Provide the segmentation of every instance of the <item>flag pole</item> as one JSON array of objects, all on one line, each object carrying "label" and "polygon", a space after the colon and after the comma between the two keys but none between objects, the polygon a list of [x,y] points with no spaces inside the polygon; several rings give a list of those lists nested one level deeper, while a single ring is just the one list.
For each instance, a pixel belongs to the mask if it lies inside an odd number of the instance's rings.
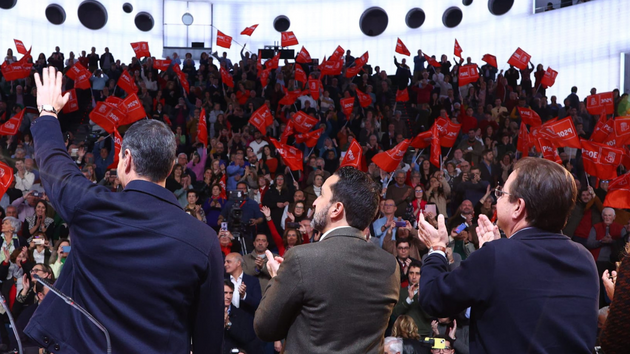
[{"label": "flag pole", "polygon": [[589,187],[591,187],[590,185],[589,178],[589,174],[585,171],[586,180],[588,188]]}]

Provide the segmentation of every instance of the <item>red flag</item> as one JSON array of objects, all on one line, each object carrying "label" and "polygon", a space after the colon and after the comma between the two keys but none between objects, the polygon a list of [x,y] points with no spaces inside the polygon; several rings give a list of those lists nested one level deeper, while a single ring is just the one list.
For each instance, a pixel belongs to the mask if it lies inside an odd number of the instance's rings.
[{"label": "red flag", "polygon": [[310,54],[305,48],[306,47],[302,47],[296,58],[296,63],[310,64],[312,61]]},{"label": "red flag", "polygon": [[136,43],[131,43],[132,48],[134,51],[137,58],[140,59],[144,57],[151,57],[151,54],[150,54],[148,42],[134,42]]},{"label": "red flag", "polygon": [[459,86],[463,86],[467,85],[471,83],[475,83],[479,78],[479,74],[477,66],[478,65],[472,64],[468,65],[460,66],[459,73]]},{"label": "red flag", "polygon": [[25,46],[21,40],[15,39],[14,38],[14,42],[18,53],[23,55],[27,54],[27,50],[26,50]]},{"label": "red flag", "polygon": [[159,70],[164,71],[168,70],[169,67],[172,61],[171,60],[157,59],[153,61],[153,67]]},{"label": "red flag", "polygon": [[325,128],[321,128],[314,131],[303,134],[298,134],[295,139],[296,143],[305,143],[307,147],[314,147],[317,143],[321,135]]},{"label": "red flag", "polygon": [[219,182],[219,184],[221,187],[221,191],[220,198],[227,199],[227,195],[226,184],[227,182],[226,173],[223,173],[223,174]]},{"label": "red flag", "polygon": [[584,169],[586,173],[604,180],[613,179],[617,177],[616,169],[621,163],[624,152],[623,150],[598,143],[582,140],[582,157]]},{"label": "red flag", "polygon": [[286,125],[285,129],[282,133],[280,137],[280,142],[284,144],[287,142],[289,136],[293,135],[295,131],[294,127],[293,122],[291,119]]},{"label": "red flag", "polygon": [[285,165],[289,167],[292,171],[299,170],[303,170],[303,164],[302,160],[303,158],[303,152],[296,148],[282,143],[270,137],[270,141],[275,145],[277,151],[282,158]]},{"label": "red flag", "polygon": [[173,66],[173,70],[177,76],[179,80],[182,87],[188,94],[189,92],[189,85],[186,74],[182,71],[179,65],[180,64],[176,64],[174,65]]},{"label": "red flag", "polygon": [[358,73],[362,70],[363,66],[351,66],[353,67],[348,67],[344,76],[347,78],[353,78],[358,75]]},{"label": "red flag", "polygon": [[404,156],[409,146],[410,142],[408,138],[389,150],[376,154],[371,160],[384,171],[387,172],[391,172],[395,171],[398,167]]},{"label": "red flag", "polygon": [[294,45],[298,45],[299,43],[296,37],[292,31],[288,31],[286,32],[282,32],[281,35],[281,46],[284,47],[292,46]]},{"label": "red flag", "polygon": [[295,67],[295,80],[304,84],[307,82],[307,78],[306,74],[302,68],[301,66],[296,64]]},{"label": "red flag", "polygon": [[118,125],[124,125],[131,124],[147,116],[143,106],[136,94],[129,95],[123,100],[118,108],[119,109],[124,112],[126,112],[126,117]]},{"label": "red flag", "polygon": [[256,24],[245,28],[240,34],[243,35],[251,36],[256,28],[258,27],[258,24]]},{"label": "red flag", "polygon": [[405,90],[397,90],[396,95],[396,101],[399,102],[405,102],[409,101],[409,97],[407,88],[403,89]]},{"label": "red flag", "polygon": [[431,139],[430,161],[430,163],[439,168],[441,167],[441,154],[440,139],[435,135],[433,135]]},{"label": "red flag", "polygon": [[630,172],[620,176],[611,181],[610,181],[604,203],[604,207],[609,207],[621,209],[626,209],[630,208]]},{"label": "red flag", "polygon": [[422,132],[417,135],[410,143],[411,146],[418,149],[423,149],[431,145],[432,141],[433,134],[432,130],[427,130],[429,131]]},{"label": "red flag", "polygon": [[298,91],[286,92],[284,97],[279,101],[279,104],[284,105],[290,105],[294,104],[298,97],[302,96],[302,91],[296,90]]},{"label": "red flag", "polygon": [[358,99],[361,106],[362,107],[367,107],[372,103],[372,99],[370,95],[362,92],[358,89],[356,89]]},{"label": "red flag", "polygon": [[334,58],[334,60],[344,59],[342,57],[345,52],[345,51],[339,44],[338,46],[333,53],[329,59]]},{"label": "red flag", "polygon": [[69,96],[69,99],[62,109],[63,113],[67,114],[78,110],[79,109],[78,102],[75,89],[71,89],[63,93],[64,96],[67,92]]},{"label": "red flag", "polygon": [[110,96],[106,98],[105,103],[115,108],[122,104],[123,100],[123,99],[114,96]]},{"label": "red flag", "polygon": [[523,157],[529,156],[528,155],[530,146],[531,146],[529,134],[526,126],[524,122],[521,122],[521,124],[518,136],[517,146],[517,150],[521,152]]},{"label": "red flag", "polygon": [[318,100],[320,95],[321,83],[319,79],[309,79],[308,82],[309,91],[313,99]]},{"label": "red flag", "polygon": [[363,155],[363,150],[359,143],[354,138],[345,154],[341,163],[339,167],[349,166],[362,171],[367,172],[367,167],[365,159]]},{"label": "red flag", "polygon": [[536,127],[542,125],[542,121],[540,117],[534,110],[524,107],[517,106],[517,109],[520,115],[522,122],[529,125],[533,127]]},{"label": "red flag", "polygon": [[228,48],[228,49],[231,47],[232,37],[229,36],[225,34],[220,31],[217,31],[217,36],[216,45],[221,47]]},{"label": "red flag", "polygon": [[485,54],[482,59],[485,62],[494,67],[498,69],[497,60],[496,61],[496,56],[489,54]]},{"label": "red flag", "polygon": [[32,70],[33,64],[25,62],[21,60],[10,64],[6,62],[2,63],[0,70],[2,74],[6,81],[12,81],[25,78],[29,76]]},{"label": "red flag", "polygon": [[626,145],[626,143],[630,137],[630,117],[616,117],[614,120],[614,131],[616,135],[618,147],[621,145]]},{"label": "red flag", "polygon": [[321,74],[322,75],[329,75],[333,76],[340,75],[342,71],[343,67],[343,59],[342,57],[336,58],[330,57],[328,60],[321,64],[320,68]]},{"label": "red flag", "polygon": [[89,71],[78,62],[77,61],[66,73],[66,75],[75,82],[75,88],[84,89],[91,89],[91,84],[89,80],[92,75]]},{"label": "red flag", "polygon": [[537,140],[542,150],[543,158],[544,158],[551,161],[554,161],[559,164],[562,164],[562,162],[557,151],[557,149],[549,140],[542,138],[541,138]]},{"label": "red flag", "polygon": [[270,70],[272,69],[267,69],[259,71],[260,79],[262,86],[265,87],[267,86],[270,74]]},{"label": "red flag", "polygon": [[512,65],[517,68],[523,70],[527,68],[530,61],[531,56],[519,47],[514,53],[508,61],[508,64]]},{"label": "red flag", "polygon": [[17,134],[18,130],[21,125],[22,121],[25,111],[23,108],[17,115],[11,117],[10,119],[0,126],[0,135],[13,135]]},{"label": "red flag", "polygon": [[362,56],[358,58],[354,61],[354,65],[357,67],[361,67],[367,63],[369,59],[369,53],[366,51]]},{"label": "red flag", "polygon": [[273,58],[269,60],[265,63],[265,67],[268,69],[276,69],[279,67],[280,55],[282,53],[278,52]]},{"label": "red flag", "polygon": [[12,184],[14,179],[14,176],[13,169],[9,166],[3,162],[0,162],[0,197],[4,195],[8,189]]},{"label": "red flag", "polygon": [[453,123],[450,119],[440,118],[434,123],[438,132],[438,136],[442,147],[453,147],[456,141],[460,131],[462,125]]},{"label": "red flag", "polygon": [[441,65],[438,61],[431,57],[426,54],[424,54],[424,56],[426,60],[431,66],[436,67],[441,67]]},{"label": "red flag", "polygon": [[599,143],[603,142],[610,134],[614,132],[614,120],[607,120],[607,116],[604,110],[601,114],[599,119],[589,140]]},{"label": "red flag", "polygon": [[311,116],[307,114],[302,111],[299,111],[294,114],[292,118],[293,126],[296,131],[300,133],[306,133],[310,131],[319,121],[318,119]]},{"label": "red flag", "polygon": [[205,148],[206,147],[208,146],[208,129],[206,119],[206,113],[204,108],[202,108],[200,113],[199,120],[197,127],[197,140],[203,144]]},{"label": "red flag", "polygon": [[229,87],[234,88],[234,83],[232,75],[222,66],[221,65],[220,71],[221,79],[223,83]]},{"label": "red flag", "polygon": [[118,86],[124,90],[127,94],[137,93],[138,92],[138,88],[134,81],[132,77],[127,70],[124,70],[119,79],[117,83],[117,87]]},{"label": "red flag", "polygon": [[563,147],[581,148],[582,146],[580,142],[580,139],[577,134],[571,116],[560,120],[546,126],[558,137],[555,139],[554,144],[558,146]]},{"label": "red flag", "polygon": [[76,62],[71,68],[70,67],[66,73],[66,76],[72,80],[76,81],[78,76],[84,71],[88,71],[87,70],[80,62]]},{"label": "red flag", "polygon": [[395,52],[406,56],[410,56],[411,53],[410,52],[402,41],[398,37],[397,42]]},{"label": "red flag", "polygon": [[340,99],[340,106],[341,104],[342,111],[346,117],[350,115],[351,114],[354,107],[354,103],[355,99],[354,97],[348,97],[350,98],[346,98]]},{"label": "red flag", "polygon": [[113,133],[114,129],[119,126],[121,122],[125,120],[125,114],[118,109],[110,106],[103,102],[98,102],[95,108],[90,112],[89,116],[91,120],[102,128],[109,133]]},{"label": "red flag", "polygon": [[117,128],[114,128],[113,135],[115,150],[113,163],[108,166],[108,169],[118,168],[117,167],[119,160],[119,154],[121,149],[122,143],[122,138],[119,133]]},{"label": "red flag", "polygon": [[463,51],[458,42],[456,38],[455,40],[454,49],[454,55],[460,58],[463,58],[461,57],[462,51]]},{"label": "red flag", "polygon": [[249,123],[256,127],[263,135],[266,135],[266,128],[273,123],[273,116],[267,105],[264,104],[252,114],[249,120]]},{"label": "red flag", "polygon": [[541,81],[541,84],[546,87],[550,87],[554,85],[558,72],[548,67]]}]

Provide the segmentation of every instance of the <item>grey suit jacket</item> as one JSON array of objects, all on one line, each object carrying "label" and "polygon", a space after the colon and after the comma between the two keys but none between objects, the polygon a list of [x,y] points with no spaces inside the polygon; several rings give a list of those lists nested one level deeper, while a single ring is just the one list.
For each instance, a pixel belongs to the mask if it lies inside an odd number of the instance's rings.
[{"label": "grey suit jacket", "polygon": [[400,276],[395,258],[384,250],[366,241],[360,230],[345,226],[330,233],[320,242],[298,246],[290,249],[286,254],[277,276],[271,280],[256,313],[254,324],[257,335],[264,341],[274,341],[286,338],[285,353],[381,353],[383,349],[383,337],[394,306],[398,300],[400,288]]}]

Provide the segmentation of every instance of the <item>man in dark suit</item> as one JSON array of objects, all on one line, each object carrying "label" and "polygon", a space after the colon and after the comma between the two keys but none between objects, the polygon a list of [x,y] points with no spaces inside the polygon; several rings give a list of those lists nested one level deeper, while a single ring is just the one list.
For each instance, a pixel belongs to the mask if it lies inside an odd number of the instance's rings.
[{"label": "man in dark suit", "polygon": [[412,318],[418,328],[418,333],[422,339],[423,338],[432,335],[431,322],[433,318],[422,309],[418,302],[418,295],[421,267],[421,263],[418,261],[414,261],[409,266],[408,274],[409,278],[409,287],[401,287],[399,299],[393,310],[391,321],[393,324],[400,315],[406,315]]},{"label": "man in dark suit", "polygon": [[[115,193],[86,179],[68,154],[56,115],[68,100],[68,95],[61,96],[62,75],[47,67],[43,71],[43,82],[35,75],[40,115],[31,126],[42,182],[54,208],[70,226],[72,248],[55,286],[82,306],[109,330],[113,353],[203,353],[220,352],[223,340],[223,269],[219,242],[213,229],[184,212],[172,193],[165,189],[165,181],[174,166],[176,146],[174,134],[164,123],[154,120],[142,120],[132,125],[125,133],[120,150],[117,174],[125,191]],[[25,334],[47,350],[58,354],[104,352],[106,347],[105,336],[84,315],[68,306],[60,297],[49,295],[43,300],[25,330]]]},{"label": "man in dark suit", "polygon": [[234,285],[230,280],[225,280],[224,285],[225,303],[224,337],[225,341],[223,353],[227,354],[231,353],[233,348],[245,349],[248,354],[255,354],[262,353],[262,342],[256,336],[253,326],[253,315],[249,314],[245,311],[233,305],[232,302],[235,290]]},{"label": "man in dark suit", "polygon": [[[503,189],[495,192],[497,197],[498,227],[492,224],[485,215],[480,215],[477,230],[480,247],[450,273],[444,252],[448,238],[443,216],[439,217],[437,230],[422,218],[420,236],[431,250],[423,265],[420,286],[420,304],[429,314],[440,317],[452,316],[471,306],[470,353],[590,353],[595,343],[598,309],[598,276],[593,258],[586,249],[560,233],[575,202],[577,193],[574,179],[561,165],[539,158],[524,158],[516,164]],[[499,226],[507,237],[500,239]]]},{"label": "man in dark suit", "polygon": [[267,266],[272,277],[254,319],[254,326],[257,334],[263,341],[274,341],[286,338],[285,353],[379,353],[383,351],[383,337],[393,308],[398,299],[400,287],[400,276],[396,261],[392,255],[366,241],[365,234],[379,207],[379,189],[367,174],[350,167],[342,167],[323,184],[321,194],[314,203],[315,213],[311,225],[323,234],[318,242],[295,247],[286,252],[284,261],[267,250]]},{"label": "man in dark suit", "polygon": [[236,296],[233,297],[232,304],[237,307],[247,312],[253,317],[261,301],[261,290],[259,281],[256,277],[245,274],[242,267],[243,263],[243,258],[241,254],[237,253],[231,253],[226,256],[224,264],[226,273],[229,276],[225,279],[232,282],[235,288]]}]

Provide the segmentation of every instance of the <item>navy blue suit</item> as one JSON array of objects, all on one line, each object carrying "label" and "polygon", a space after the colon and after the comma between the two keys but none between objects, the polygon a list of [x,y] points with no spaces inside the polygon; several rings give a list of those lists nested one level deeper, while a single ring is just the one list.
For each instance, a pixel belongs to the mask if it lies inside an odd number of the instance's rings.
[{"label": "navy blue suit", "polygon": [[[240,300],[239,307],[241,310],[245,311],[253,317],[260,303],[262,296],[261,288],[259,281],[256,277],[248,275],[243,272],[243,278],[242,282],[246,285],[246,296],[245,300]],[[234,296],[239,296],[238,289],[234,289]],[[230,279],[228,274],[228,280]]]},{"label": "navy blue suit", "polygon": [[583,246],[573,242],[564,235],[551,233],[535,228],[529,228],[518,232],[509,239],[500,239],[488,243],[473,253],[454,271],[448,273],[448,264],[444,256],[434,253],[426,257],[422,268],[419,293],[421,306],[429,314],[439,317],[452,316],[471,306],[470,353],[564,353],[571,354],[590,353],[594,346],[597,329],[598,299],[599,285],[597,271],[592,256]]},{"label": "navy blue suit", "polygon": [[[217,237],[214,230],[184,212],[172,193],[157,184],[139,180],[128,183],[124,191],[115,193],[86,179],[68,156],[58,121],[53,117],[45,116],[37,119],[31,127],[42,182],[54,208],[69,225],[72,239],[72,250],[55,285],[87,310],[109,330],[114,353],[190,353],[192,342],[194,353],[219,353],[222,349],[224,300],[223,287],[223,262]],[[45,348],[57,354],[103,353],[106,347],[104,334],[84,317],[50,292],[38,308],[25,330],[25,334]]]}]

